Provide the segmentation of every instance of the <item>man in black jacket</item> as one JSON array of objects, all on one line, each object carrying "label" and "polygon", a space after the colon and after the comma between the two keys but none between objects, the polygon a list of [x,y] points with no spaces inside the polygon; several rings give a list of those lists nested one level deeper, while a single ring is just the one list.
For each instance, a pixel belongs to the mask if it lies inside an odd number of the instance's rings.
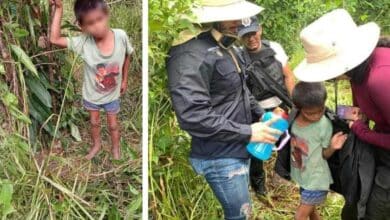
[{"label": "man in black jacket", "polygon": [[[272,111],[275,107],[280,107],[288,111],[292,104],[290,96],[295,85],[295,81],[293,73],[288,65],[288,57],[280,44],[270,41],[262,40],[262,28],[258,21],[258,17],[254,16],[245,20],[239,29],[239,34],[245,46],[242,52],[247,64],[247,75],[248,73],[247,84],[249,89],[262,108],[267,111]],[[265,182],[266,175],[263,166],[263,161],[252,157],[250,165],[250,180],[252,188],[258,196],[266,195]]]},{"label": "man in black jacket", "polygon": [[192,138],[192,146],[190,156],[190,160],[194,169],[198,174],[203,175],[224,209],[225,219],[246,219],[249,215],[251,209],[248,186],[248,177],[249,155],[245,147],[250,141],[259,142],[275,143],[274,135],[280,132],[269,127],[270,123],[252,123],[253,117],[260,118],[263,112],[246,86],[243,61],[233,50],[233,44],[237,37],[238,27],[241,23],[241,19],[259,13],[263,8],[248,2],[236,0],[228,1],[204,1],[202,7],[195,11],[198,18],[197,23],[213,23],[213,29],[202,33],[188,41],[171,48],[167,62],[169,89],[176,114],[181,128],[189,133]]}]

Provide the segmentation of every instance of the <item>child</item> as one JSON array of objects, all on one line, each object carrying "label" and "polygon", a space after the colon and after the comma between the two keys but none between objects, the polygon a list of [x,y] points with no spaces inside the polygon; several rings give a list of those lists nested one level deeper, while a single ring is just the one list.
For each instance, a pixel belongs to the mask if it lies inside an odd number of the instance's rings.
[{"label": "child", "polygon": [[341,149],[346,139],[346,135],[338,132],[332,139],[332,125],[330,120],[324,115],[325,109],[325,103],[327,96],[326,89],[322,83],[311,83],[299,82],[293,90],[292,99],[295,106],[299,112],[296,118],[292,123],[291,132],[292,136],[291,143],[291,175],[293,180],[299,184],[300,188],[301,201],[295,215],[295,220],[306,220],[309,218],[313,220],[321,219],[317,211],[315,207],[325,201],[330,185],[333,182],[329,168],[326,160],[337,150]]},{"label": "child", "polygon": [[55,7],[55,11],[52,23],[50,41],[51,43],[60,47],[66,47],[79,55],[84,61],[84,78],[82,91],[84,107],[89,111],[91,126],[92,145],[86,158],[90,160],[101,150],[100,125],[100,116],[99,112],[102,108],[106,111],[109,130],[111,135],[112,147],[111,151],[114,159],[120,159],[120,139],[119,126],[117,120],[117,114],[120,108],[120,104],[119,100],[120,96],[125,93],[127,86],[128,72],[130,64],[130,56],[133,50],[128,37],[124,31],[119,29],[111,29],[109,26],[109,8],[104,0],[75,0],[74,11],[78,24],[83,33],[79,36],[66,38],[61,36],[61,20],[63,12],[62,0],[50,0]]}]

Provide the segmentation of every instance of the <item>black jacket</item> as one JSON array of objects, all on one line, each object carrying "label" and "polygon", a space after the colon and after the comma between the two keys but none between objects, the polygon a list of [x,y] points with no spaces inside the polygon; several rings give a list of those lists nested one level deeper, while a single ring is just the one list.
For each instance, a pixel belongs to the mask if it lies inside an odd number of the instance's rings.
[{"label": "black jacket", "polygon": [[246,148],[251,135],[252,112],[259,118],[263,112],[249,92],[246,86],[244,74],[239,73],[233,60],[227,51],[219,47],[209,31],[199,35],[195,38],[183,44],[171,48],[167,62],[169,89],[171,95],[173,106],[181,128],[189,133],[192,137],[192,142],[191,157],[208,159],[217,158],[249,158]]}]

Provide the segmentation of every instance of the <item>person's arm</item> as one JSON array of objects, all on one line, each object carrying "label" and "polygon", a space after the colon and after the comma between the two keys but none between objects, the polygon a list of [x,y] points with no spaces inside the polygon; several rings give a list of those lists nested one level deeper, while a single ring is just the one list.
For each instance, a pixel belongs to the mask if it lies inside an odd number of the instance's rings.
[{"label": "person's arm", "polygon": [[358,138],[364,141],[377,147],[384,148],[382,149],[390,150],[390,134],[376,132],[376,131],[370,129],[366,123],[365,124],[362,120],[358,120],[356,121],[351,123],[351,128]]},{"label": "person's arm", "polygon": [[50,0],[51,4],[55,6],[54,16],[53,17],[51,26],[50,39],[49,39],[51,43],[55,45],[60,47],[65,48],[68,46],[66,38],[61,36],[61,21],[63,13],[63,9],[62,0]]},{"label": "person's arm", "polygon": [[288,91],[290,96],[292,95],[292,92],[295,86],[295,78],[293,72],[287,63],[283,68],[283,72],[285,80],[285,85]]},{"label": "person's arm", "polygon": [[343,146],[347,138],[347,135],[342,133],[343,132],[338,132],[333,136],[331,140],[330,145],[328,148],[324,148],[323,151],[323,158],[325,159],[329,159],[336,151],[341,149]]},{"label": "person's arm", "polygon": [[189,133],[193,136],[210,140],[225,142],[236,141],[247,141],[274,143],[276,140],[272,134],[281,134],[277,130],[270,128],[268,124],[262,123],[256,123],[252,125],[238,123],[228,119],[224,116],[215,112],[211,103],[209,89],[210,91],[210,82],[212,73],[211,68],[203,64],[204,55],[192,52],[183,52],[185,53],[175,54],[169,57],[167,64],[169,87],[172,103],[179,123],[181,128]]},{"label": "person's arm", "polygon": [[123,63],[122,78],[121,88],[120,91],[121,95],[124,95],[127,89],[128,83],[128,74],[131,62],[131,57],[130,55],[126,55],[125,58],[124,65]]},{"label": "person's arm", "polygon": [[[371,99],[374,104],[373,108],[377,108],[384,120],[380,124],[386,124],[390,127],[390,86],[390,78],[388,73],[390,72],[390,67],[384,66],[374,70],[369,74],[373,74],[370,80],[369,89],[364,92],[368,92]],[[357,120],[357,121],[350,123],[352,131],[356,134],[358,138],[368,143],[378,147],[390,150],[390,133],[381,133],[370,129],[368,125],[361,120]],[[355,117],[358,118],[358,116]]]}]

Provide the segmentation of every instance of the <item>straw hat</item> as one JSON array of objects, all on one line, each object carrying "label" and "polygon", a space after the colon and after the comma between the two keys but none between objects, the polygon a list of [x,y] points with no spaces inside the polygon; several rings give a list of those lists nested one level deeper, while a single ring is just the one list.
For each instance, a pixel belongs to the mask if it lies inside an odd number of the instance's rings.
[{"label": "straw hat", "polygon": [[372,22],[359,26],[354,22],[350,14],[345,9],[338,9],[326,14],[302,30],[300,36],[303,45],[306,53],[306,57],[294,70],[295,75],[299,80],[309,82],[316,82],[329,80],[342,75],[360,64],[370,56],[375,48],[380,36],[380,29],[378,25]]},{"label": "straw hat", "polygon": [[196,17],[195,23],[208,23],[222,21],[240,20],[246,18],[253,16],[261,12],[264,8],[244,0],[200,0],[200,6],[193,9],[193,11]]}]

